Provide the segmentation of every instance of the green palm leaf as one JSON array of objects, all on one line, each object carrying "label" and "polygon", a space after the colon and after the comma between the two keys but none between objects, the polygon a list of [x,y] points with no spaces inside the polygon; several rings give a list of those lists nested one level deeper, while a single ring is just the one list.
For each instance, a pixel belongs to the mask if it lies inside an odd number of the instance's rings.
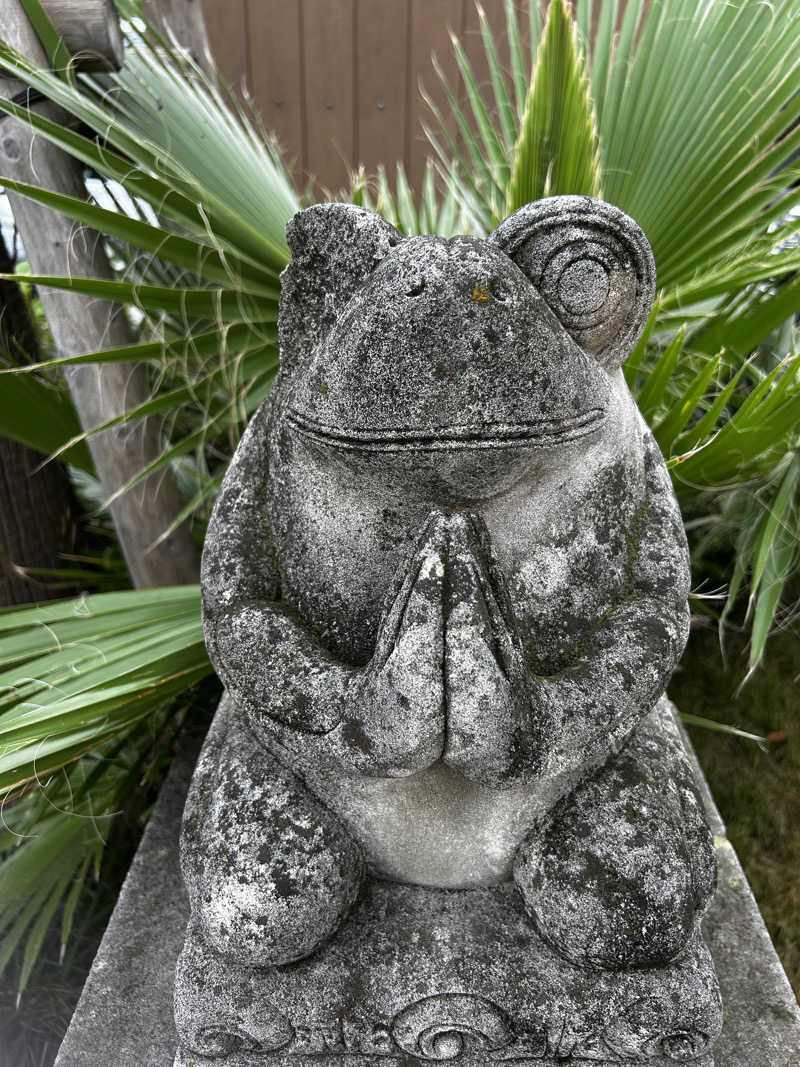
[{"label": "green palm leaf", "polygon": [[3,638],[0,678],[0,794],[15,791],[44,776],[156,710],[162,704],[211,672],[201,632],[198,586],[102,594],[23,609],[0,612],[0,632]]},{"label": "green palm leaf", "polygon": [[504,209],[508,214],[531,201],[553,194],[600,195],[600,175],[597,132],[583,59],[578,47],[576,29],[565,0],[553,0],[549,7],[546,24],[531,77],[525,110],[514,150]]}]

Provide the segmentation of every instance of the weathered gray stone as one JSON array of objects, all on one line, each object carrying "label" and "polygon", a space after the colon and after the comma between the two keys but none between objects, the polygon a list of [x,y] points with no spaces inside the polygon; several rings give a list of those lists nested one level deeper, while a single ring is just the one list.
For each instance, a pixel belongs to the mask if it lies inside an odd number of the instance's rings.
[{"label": "weathered gray stone", "polygon": [[[203,558],[204,629],[211,659],[233,698],[209,734],[187,801],[181,855],[192,915],[176,980],[175,1007],[184,1061],[207,1057],[238,1064],[291,1043],[298,1027],[349,1019],[355,1044],[337,1051],[377,1057],[362,1034],[379,1017],[403,1052],[428,1058],[693,1059],[708,1055],[721,1026],[718,988],[697,927],[713,893],[716,873],[711,838],[680,739],[659,699],[688,635],[689,555],[679,511],[662,457],[626,386],[620,367],[648,319],[654,288],[653,256],[639,226],[617,209],[591,198],[561,197],[526,205],[488,239],[404,238],[379,216],[341,203],[301,211],[286,230],[293,257],[283,276],[280,313],[281,375],[238,446],[210,522]],[[455,1017],[433,1022],[426,1013],[444,997]],[[464,1037],[486,1004],[488,1032]],[[409,1037],[412,1017],[440,1037]]]},{"label": "weathered gray stone", "polygon": [[[189,904],[182,884],[178,860],[178,839],[184,799],[197,754],[192,744],[184,746],[170,773],[102,943],[69,1030],[60,1050],[56,1067],[172,1067],[178,1039],[173,1018],[173,985],[176,959],[185,935]],[[703,931],[715,964],[725,1008],[723,1030],[714,1048],[715,1067],[795,1067],[800,1061],[800,1011],[777,958],[742,871],[700,775],[696,780],[714,833],[720,873],[717,893],[703,921]],[[256,1060],[260,1067],[315,1067],[319,1057],[285,1052]],[[342,1058],[338,1067],[354,1067],[364,1061]],[[383,1067],[401,1067],[400,1060],[387,1059]],[[551,1067],[539,1060],[536,1067]]]}]

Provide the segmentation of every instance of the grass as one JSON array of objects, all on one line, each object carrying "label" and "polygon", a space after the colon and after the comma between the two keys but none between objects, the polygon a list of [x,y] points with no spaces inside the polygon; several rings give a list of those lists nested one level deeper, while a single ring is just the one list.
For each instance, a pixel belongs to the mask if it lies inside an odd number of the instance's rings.
[{"label": "grass", "polygon": [[740,727],[751,732],[780,737],[764,751],[755,744],[724,734],[690,726],[691,737],[719,808],[796,995],[800,996],[800,761],[800,688],[800,632],[788,630],[771,638],[770,654],[737,698],[735,692],[741,665],[747,661],[746,639],[734,633],[725,644],[732,670],[725,671],[715,630],[694,630],[686,652],[668,692],[681,710]]},{"label": "grass", "polygon": [[0,1067],[51,1067],[69,1023],[125,876],[125,868],[133,857],[142,826],[127,827],[114,858],[114,871],[106,874],[85,893],[78,928],[71,939],[70,950],[63,962],[59,962],[60,940],[58,926],[51,925],[33,976],[17,1008],[17,989],[22,953],[10,964],[0,985]]}]

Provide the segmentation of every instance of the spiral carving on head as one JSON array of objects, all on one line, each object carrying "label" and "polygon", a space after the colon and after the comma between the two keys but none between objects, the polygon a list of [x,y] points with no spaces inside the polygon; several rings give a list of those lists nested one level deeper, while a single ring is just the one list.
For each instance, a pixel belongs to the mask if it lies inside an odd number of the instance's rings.
[{"label": "spiral carving on head", "polygon": [[411,1055],[433,1061],[456,1060],[463,1056],[487,1053],[502,1048],[512,1040],[513,1032],[509,1021],[502,1010],[486,998],[465,994],[442,994],[425,998],[406,1007],[395,1016],[391,1026],[392,1037],[401,1049]]},{"label": "spiral carving on head", "polygon": [[492,237],[537,288],[547,305],[578,344],[608,370],[616,369],[631,351],[647,322],[655,290],[655,267],[651,249],[640,227],[622,211],[612,205],[588,197],[566,196],[549,198],[524,206],[499,225]]}]

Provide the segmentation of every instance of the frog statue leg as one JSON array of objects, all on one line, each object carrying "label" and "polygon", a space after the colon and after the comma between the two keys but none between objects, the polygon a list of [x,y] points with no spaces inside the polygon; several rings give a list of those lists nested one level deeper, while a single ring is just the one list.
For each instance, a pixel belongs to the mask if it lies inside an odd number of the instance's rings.
[{"label": "frog statue leg", "polygon": [[195,771],[184,812],[181,842],[182,871],[190,899],[194,927],[206,943],[223,956],[250,965],[285,964],[307,956],[336,929],[354,901],[361,882],[363,864],[360,849],[336,817],[313,797],[302,781],[258,743],[238,708],[225,698]]},{"label": "frog statue leg", "polygon": [[594,630],[575,664],[559,674],[543,677],[529,671],[503,578],[480,518],[464,515],[448,555],[457,602],[451,605],[446,658],[460,667],[448,677],[449,717],[445,761],[469,777],[497,787],[515,781],[551,782],[553,796],[562,798],[518,848],[514,877],[538,930],[562,955],[576,962],[609,969],[660,966],[679,955],[689,941],[713,893],[716,871],[711,838],[694,788],[692,773],[666,703],[658,700],[684,646],[688,630],[688,555],[680,515],[663,460],[649,431],[643,427],[647,494],[628,582],[616,608]]},{"label": "frog statue leg", "polygon": [[716,869],[713,845],[681,741],[668,704],[662,701],[645,719],[621,753],[558,804],[544,825],[532,831],[517,852],[514,875],[527,909],[539,932],[559,953],[574,962],[609,970],[664,966],[679,956],[691,939],[715,889]]}]

